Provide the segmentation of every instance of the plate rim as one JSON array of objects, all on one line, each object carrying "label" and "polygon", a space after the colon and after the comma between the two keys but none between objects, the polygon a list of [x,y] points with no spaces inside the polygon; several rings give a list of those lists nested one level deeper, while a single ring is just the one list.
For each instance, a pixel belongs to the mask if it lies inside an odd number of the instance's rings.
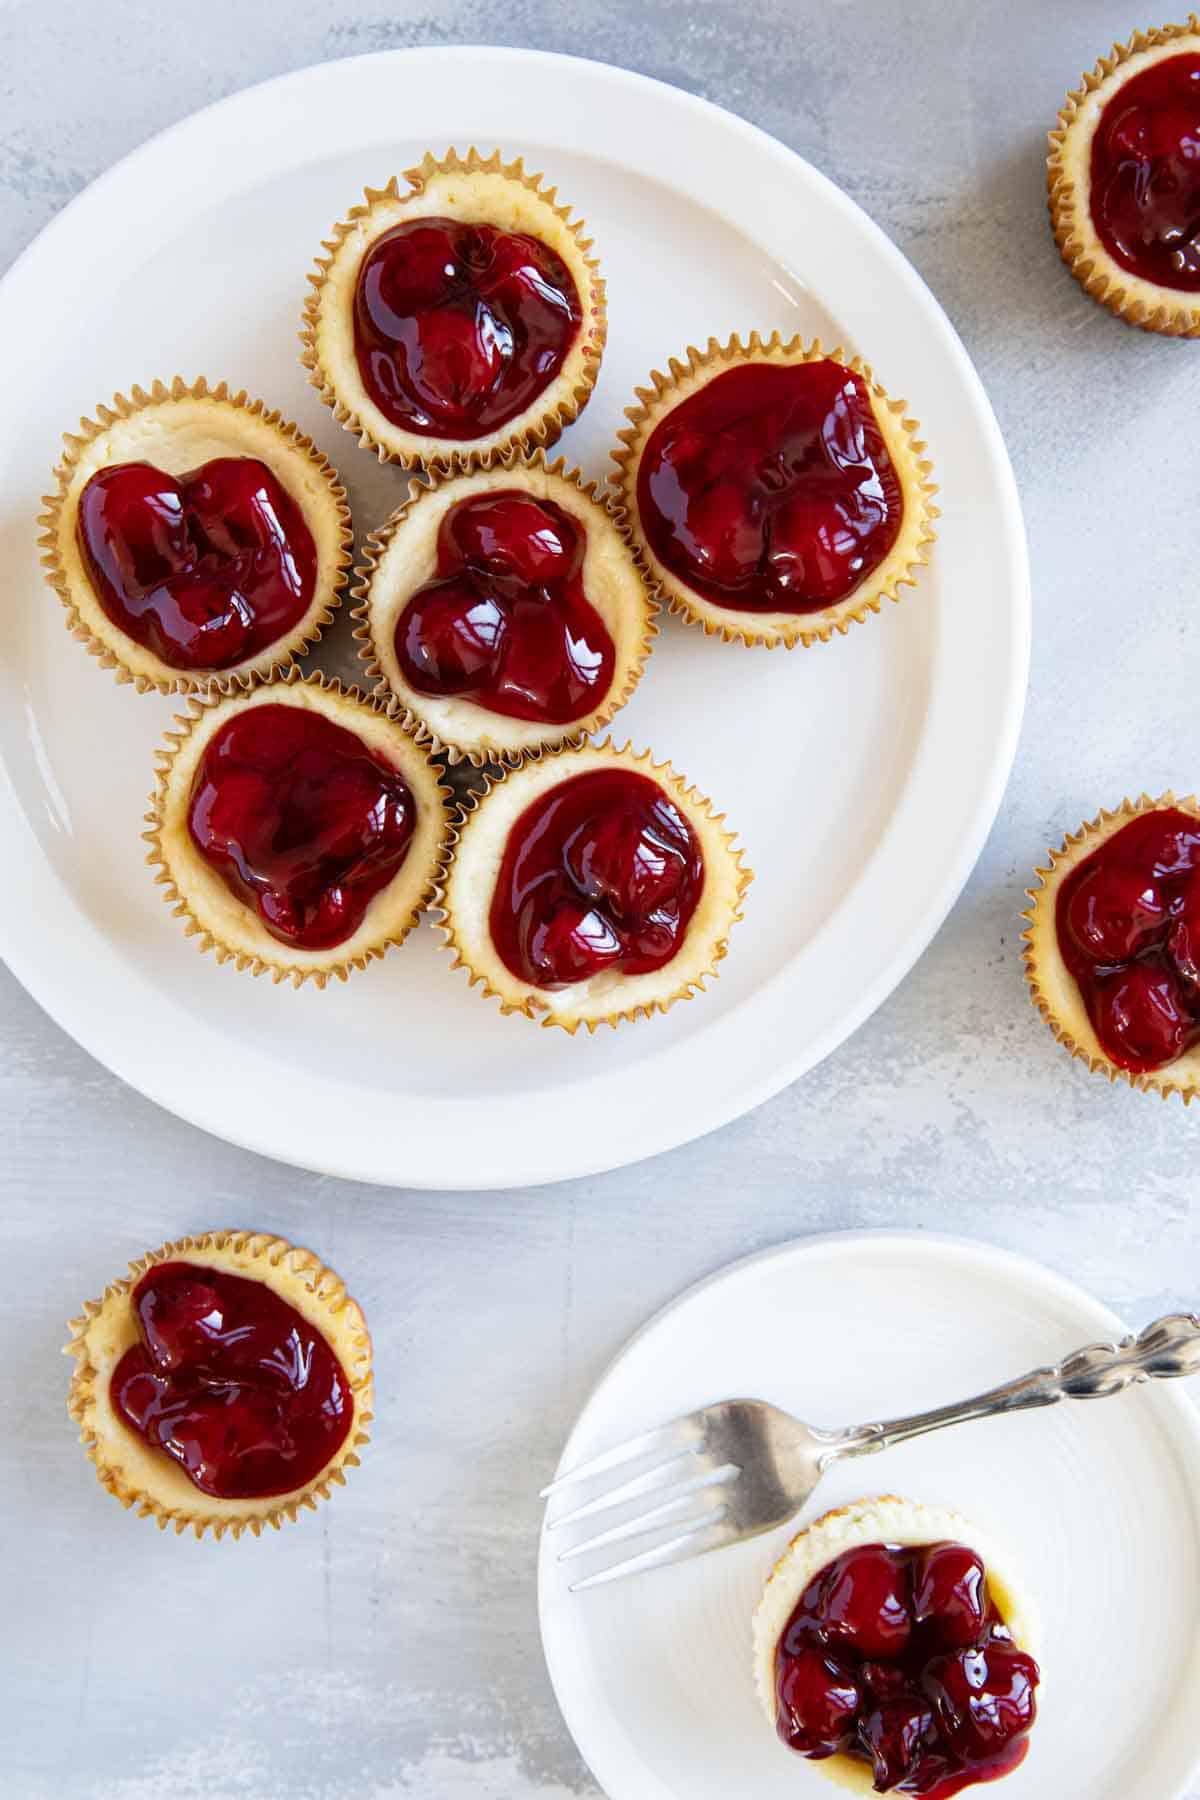
[{"label": "plate rim", "polygon": [[[1016,752],[1028,683],[1031,627],[1031,590],[1027,540],[1015,475],[987,393],[951,322],[915,267],[859,204],[806,159],[757,126],[709,100],[646,75],[595,60],[515,47],[444,45],[372,52],[284,73],[211,102],[152,136],[102,173],[63,208],[22,251],[0,281],[0,307],[45,246],[69,230],[82,210],[103,204],[109,187],[148,166],[179,135],[210,128],[213,117],[259,102],[273,90],[300,90],[334,72],[367,65],[462,64],[463,59],[585,72],[587,79],[637,90],[693,114],[707,130],[738,134],[779,167],[812,185],[867,238],[914,295],[958,373],[960,394],[988,450],[988,483],[999,513],[1006,570],[1006,625],[1011,634],[1011,657],[1003,690],[997,687],[998,726],[959,836],[914,918],[856,1002],[793,1053],[781,1055],[707,1105],[702,1118],[683,1099],[669,1114],[659,1108],[619,1133],[548,1156],[529,1139],[499,1167],[445,1170],[442,1157],[426,1152],[414,1169],[410,1147],[365,1133],[349,1141],[296,1144],[273,1126],[269,1108],[258,1123],[221,1118],[222,1097],[208,1090],[191,1097],[169,1075],[169,1061],[138,1060],[128,1043],[115,1043],[72,1003],[71,988],[54,987],[53,971],[8,924],[3,893],[0,898],[3,953],[10,970],[56,1023],[117,1077],[171,1113],[241,1148],[323,1174],[382,1184],[460,1191],[540,1185],[626,1166],[698,1138],[753,1109],[813,1068],[856,1031],[903,979],[934,938],[973,869],[997,814]],[[6,811],[18,835],[31,829],[1,763],[0,824]],[[788,968],[783,968],[745,1004],[787,984]],[[605,1078],[590,1070],[565,1090]],[[47,878],[72,896],[48,864]]]},{"label": "plate rim", "polygon": [[[1131,1329],[1114,1309],[1069,1277],[1023,1253],[985,1240],[919,1229],[866,1227],[827,1231],[781,1240],[711,1270],[660,1306],[619,1345],[589,1389],[568,1432],[551,1480],[566,1472],[575,1458],[572,1448],[604,1388],[628,1355],[669,1317],[712,1288],[738,1278],[759,1265],[833,1247],[852,1255],[858,1251],[902,1246],[967,1257],[984,1270],[1002,1270],[1021,1283],[1033,1282],[1042,1292],[1082,1304],[1096,1316],[1096,1329],[1120,1339]],[[561,1718],[582,1760],[609,1800],[627,1800],[626,1793],[609,1785],[588,1754],[576,1726],[576,1695],[565,1702],[549,1645],[551,1600],[547,1522],[551,1503],[545,1503],[537,1538],[537,1613],[543,1660]],[[1185,1458],[1200,1479],[1200,1408],[1190,1396],[1185,1379],[1156,1383],[1150,1391],[1171,1420],[1170,1442],[1186,1446]],[[1200,1776],[1200,1724],[1189,1764],[1178,1785],[1159,1800],[1184,1800]]]}]

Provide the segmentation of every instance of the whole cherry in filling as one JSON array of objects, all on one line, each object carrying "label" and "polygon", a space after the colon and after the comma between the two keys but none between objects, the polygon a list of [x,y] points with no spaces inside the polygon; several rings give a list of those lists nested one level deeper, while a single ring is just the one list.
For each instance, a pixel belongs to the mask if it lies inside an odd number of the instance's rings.
[{"label": "whole cherry in filling", "polygon": [[639,464],[636,505],[652,551],[669,571],[708,600],[736,611],[799,613],[815,612],[846,598],[883,562],[896,542],[903,516],[903,491],[862,377],[832,360],[794,364],[744,364],[718,375],[670,410],[652,432]]},{"label": "whole cherry in filling", "polygon": [[985,1567],[975,1552],[960,1544],[946,1542],[910,1548],[873,1544],[848,1550],[817,1573],[795,1607],[776,1650],[777,1727],[783,1742],[813,1760],[841,1754],[870,1764],[876,1791],[924,1796],[926,1800],[947,1800],[967,1786],[1007,1774],[1023,1759],[1036,1713],[1037,1664],[1017,1647],[988,1590]]},{"label": "whole cherry in filling", "polygon": [[567,723],[597,709],[612,683],[615,647],[603,621],[586,597],[581,579],[587,539],[585,526],[559,506],[518,489],[494,491],[458,502],[444,516],[438,533],[436,577],[415,593],[399,617],[394,638],[395,652],[405,680],[420,693],[469,699],[498,713],[540,722]]},{"label": "whole cherry in filling", "polygon": [[267,1284],[222,1270],[180,1261],[154,1265],[139,1281],[130,1295],[139,1338],[121,1357],[110,1379],[110,1399],[116,1415],[151,1446],[172,1456],[199,1490],[222,1499],[265,1498],[297,1490],[319,1475],[343,1444],[353,1421],[353,1399],[344,1369],[323,1335]]},{"label": "whole cherry in filling", "polygon": [[401,773],[352,731],[315,710],[293,704],[267,703],[240,711],[218,729],[203,751],[191,788],[187,823],[192,843],[238,899],[253,908],[268,931],[286,945],[307,950],[329,949],[349,939],[361,924],[371,899],[399,872],[417,823],[414,796]]},{"label": "whole cherry in filling", "polygon": [[562,257],[535,236],[441,217],[405,221],[380,235],[370,246],[361,263],[353,304],[355,348],[360,375],[370,397],[393,424],[423,436],[467,440],[487,435],[525,411],[557,377],[582,325],[580,294]]},{"label": "whole cherry in filling", "polygon": [[1097,233],[1111,255],[1124,269],[1153,283],[1191,293],[1200,289],[1200,54],[1183,54],[1158,61],[1122,85],[1105,106],[1092,138],[1090,170],[1090,208]]},{"label": "whole cherry in filling", "polygon": [[89,579],[105,614],[129,637],[173,668],[186,671],[228,669],[251,658],[294,629],[311,605],[317,580],[318,554],[301,510],[269,468],[253,457],[220,457],[176,478],[145,462],[119,464],[97,471],[82,489],[77,516],[77,538]]},{"label": "whole cherry in filling", "polygon": [[1079,989],[1093,1027],[1106,1055],[1121,1068],[1142,1073],[1171,1064],[1200,1039],[1200,821],[1174,807],[1142,812],[1105,841],[1069,873],[1057,891],[1056,932],[1060,954]]},{"label": "whole cherry in filling", "polygon": [[632,976],[660,969],[676,955],[703,890],[705,861],[689,822],[658,782],[633,770],[611,767],[581,773],[557,785],[528,806],[510,828],[490,908],[491,939],[508,970],[520,980],[542,988],[561,988],[608,970]]}]

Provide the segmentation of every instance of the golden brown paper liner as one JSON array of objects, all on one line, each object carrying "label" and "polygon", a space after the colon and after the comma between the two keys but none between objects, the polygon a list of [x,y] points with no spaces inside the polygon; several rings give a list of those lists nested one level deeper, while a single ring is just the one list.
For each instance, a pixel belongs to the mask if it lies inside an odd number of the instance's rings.
[{"label": "golden brown paper liner", "polygon": [[[641,679],[657,631],[658,605],[645,582],[643,567],[626,524],[610,499],[560,456],[552,465],[540,449],[529,456],[513,450],[479,456],[470,473],[471,477],[503,470],[519,475],[530,468],[566,482],[600,512],[628,549],[642,597],[643,617],[639,652],[615,673],[614,683],[601,707],[567,726],[545,725],[540,742],[505,748],[479,748],[468,743],[450,741],[426,720],[415,703],[394,693],[387,680],[372,630],[370,592],[375,573],[396,534],[422,504],[451,481],[464,479],[461,474],[438,473],[427,483],[412,485],[409,495],[382,526],[366,538],[350,592],[356,640],[375,699],[387,705],[429,753],[453,766],[464,760],[477,769],[488,765],[516,767],[537,748],[576,747],[607,724],[632,696]],[[502,736],[506,723],[505,715],[488,712],[490,733]]]},{"label": "golden brown paper liner", "polygon": [[[667,1012],[676,1001],[689,1000],[704,991],[728,952],[729,931],[743,916],[742,903],[753,875],[735,841],[736,833],[725,829],[725,816],[666,761],[655,762],[650,751],[634,752],[628,742],[619,748],[609,738],[597,745],[554,747],[528,755],[518,768],[495,777],[483,776],[481,791],[467,796],[461,804],[453,859],[433,901],[441,916],[437,922],[452,957],[451,967],[466,969],[470,986],[480,988],[484,997],[498,1000],[503,1014],[518,1014],[547,1027],[559,1026],[573,1036],[583,1024],[591,1035],[602,1024],[610,1025]],[[530,990],[519,1001],[497,987],[498,969],[478,966],[455,921],[453,884],[471,852],[470,833],[486,815],[490,795],[530,769],[560,758],[564,780],[595,767],[622,766],[652,778],[670,794],[700,838],[708,871],[717,855],[734,871],[733,892],[723,927],[699,959],[686,966],[692,926],[678,956],[661,970],[662,993],[635,1005],[616,1005],[601,1015],[570,1017],[557,1008],[554,990]],[[506,970],[503,977],[518,987],[524,986]],[[499,961],[489,939],[489,961]],[[616,986],[613,997],[619,1001],[622,987]]]},{"label": "golden brown paper liner", "polygon": [[1113,812],[1102,808],[1097,817],[1067,835],[1059,850],[1048,849],[1046,866],[1034,870],[1039,886],[1025,890],[1032,906],[1021,915],[1029,923],[1022,935],[1025,972],[1032,1001],[1064,1049],[1111,1082],[1124,1081],[1137,1090],[1158,1092],[1164,1100],[1177,1092],[1186,1105],[1200,1090],[1200,1053],[1194,1050],[1160,1070],[1141,1074],[1119,1067],[1106,1055],[1080,1002],[1080,1017],[1074,1030],[1061,1018],[1062,1002],[1056,989],[1077,995],[1077,988],[1061,957],[1057,942],[1056,905],[1059,888],[1070,871],[1132,819],[1144,813],[1173,806],[1200,819],[1200,806],[1193,795],[1178,801],[1169,790],[1156,799],[1143,793],[1135,802],[1125,798]]},{"label": "golden brown paper liner", "polygon": [[[70,1321],[71,1338],[64,1352],[76,1359],[66,1406],[102,1486],[127,1509],[136,1508],[139,1517],[153,1517],[162,1531],[170,1525],[179,1536],[190,1529],[198,1540],[210,1529],[218,1540],[227,1533],[236,1540],[246,1531],[257,1537],[267,1525],[275,1529],[330,1497],[332,1487],[345,1485],[345,1470],[358,1466],[373,1415],[372,1345],[362,1312],[339,1277],[310,1251],[268,1234],[226,1230],[188,1237],[165,1244],[129,1265],[129,1274],[108,1285],[100,1299],[85,1302],[82,1313]],[[352,1426],[337,1454],[315,1479],[293,1493],[257,1501],[221,1501],[195,1488],[195,1504],[167,1502],[132,1479],[129,1470],[121,1466],[125,1427],[117,1421],[101,1422],[97,1400],[99,1376],[89,1338],[96,1320],[115,1305],[121,1306],[146,1270],[160,1263],[215,1253],[238,1262],[236,1273],[257,1275],[284,1299],[300,1290],[317,1304],[322,1331],[346,1373],[354,1405]],[[163,1454],[164,1467],[176,1472],[177,1466]]]},{"label": "golden brown paper liner", "polygon": [[[96,418],[82,418],[77,432],[65,434],[63,455],[55,470],[56,492],[43,497],[44,511],[38,516],[40,558],[48,582],[64,604],[68,630],[122,684],[132,684],[139,693],[236,693],[280,673],[312,647],[335,617],[352,562],[353,531],[346,491],[331,463],[299,427],[242,390],[233,393],[224,381],[212,387],[203,377],[189,384],[177,374],[169,384],[156,379],[148,390],[134,384],[129,397],[117,393],[110,404],[96,406]],[[187,400],[207,400],[245,413],[275,430],[290,448],[302,452],[327,485],[331,507],[337,511],[340,543],[332,584],[324,594],[318,593],[298,626],[277,644],[269,646],[241,669],[206,672],[177,671],[128,637],[110,620],[104,634],[83,619],[61,558],[60,541],[64,507],[73,499],[72,482],[82,451],[116,424],[145,410]]]},{"label": "golden brown paper liner", "polygon": [[[724,344],[711,337],[703,350],[689,345],[682,359],[670,358],[667,374],[652,370],[648,386],[636,388],[636,404],[625,409],[630,425],[618,434],[621,447],[613,452],[622,506],[648,577],[666,598],[672,611],[726,642],[793,649],[826,642],[880,611],[884,600],[899,602],[903,587],[916,585],[915,569],[928,562],[938,510],[932,500],[937,491],[916,421],[907,415],[907,403],[891,398],[865,362],[839,348],[825,351],[819,339],[808,343],[798,336],[786,341],[778,331],[765,341],[756,330],[744,343],[736,333]],[[792,364],[824,360],[838,362],[865,381],[903,488],[906,514],[897,543],[879,568],[843,600],[817,614],[773,615],[743,614],[704,599],[658,561],[641,527],[636,494],[639,461],[654,428],[687,392],[694,391],[701,371],[717,372],[746,361]]]},{"label": "golden brown paper liner", "polygon": [[[1019,1647],[1035,1653],[1037,1636],[1034,1610],[1013,1577],[1010,1562],[991,1538],[955,1509],[921,1502],[890,1493],[868,1496],[825,1513],[794,1534],[767,1578],[753,1618],[752,1674],[759,1703],[773,1730],[776,1722],[774,1667],[775,1648],[807,1583],[792,1571],[798,1551],[808,1550],[816,1571],[853,1545],[872,1542],[929,1543],[955,1541],[975,1550],[986,1566],[986,1586]],[[844,1791],[865,1795],[875,1792],[870,1763],[841,1753],[813,1765]],[[777,1583],[782,1586],[778,1600],[773,1590]],[[922,1521],[922,1534],[917,1533],[917,1520]]]},{"label": "golden brown paper liner", "polygon": [[[300,335],[302,366],[339,423],[357,436],[360,446],[374,451],[380,460],[409,469],[464,471],[486,450],[517,447],[526,451],[549,448],[588,403],[597,378],[607,336],[605,285],[583,220],[571,219],[571,209],[559,202],[556,188],[544,185],[544,175],[527,172],[522,158],[505,164],[498,149],[485,158],[473,145],[462,158],[453,147],[440,159],[427,152],[420,164],[404,173],[405,193],[394,175],[384,188],[365,188],[364,199],[333,227],[308,278],[312,291],[305,299]],[[535,400],[525,412],[477,442],[418,437],[395,426],[390,443],[378,425],[372,430],[352,403],[341,394],[321,355],[318,339],[326,285],[342,245],[380,208],[420,197],[434,176],[454,174],[498,174],[526,189],[566,227],[574,238],[587,279],[579,295],[584,314],[579,334],[584,363],[571,391],[558,401]]]},{"label": "golden brown paper liner", "polygon": [[[163,891],[163,896],[201,951],[213,951],[219,964],[232,961],[238,970],[257,976],[269,973],[276,984],[289,979],[297,989],[309,978],[322,990],[332,977],[345,982],[353,970],[361,970],[405,939],[438,889],[453,845],[453,793],[440,782],[440,773],[395,717],[357,689],[314,671],[306,675],[294,666],[272,682],[257,684],[252,695],[192,697],[187,713],[175,717],[176,730],[168,731],[157,755],[156,784],[145,819],[149,828],[142,836],[151,847],[146,859]],[[288,946],[276,942],[261,928],[262,950],[258,955],[223,942],[213,927],[198,918],[176,879],[163,838],[174,761],[197,725],[219,706],[233,712],[239,700],[259,699],[266,692],[281,698],[292,686],[316,690],[351,703],[393,727],[428,768],[429,780],[414,779],[414,763],[406,763],[401,770],[422,806],[430,805],[435,795],[442,812],[442,824],[436,854],[406,921],[348,958],[334,947],[320,965],[290,962]],[[403,877],[407,857],[394,879]]]},{"label": "golden brown paper liner", "polygon": [[[1054,238],[1066,265],[1087,294],[1127,323],[1143,330],[1174,337],[1200,336],[1200,296],[1175,291],[1130,274],[1111,257],[1095,230],[1075,172],[1069,167],[1075,134],[1086,129],[1081,114],[1090,97],[1106,87],[1118,70],[1139,54],[1189,38],[1197,39],[1193,48],[1200,53],[1200,20],[1193,12],[1186,23],[1135,32],[1127,44],[1115,43],[1111,52],[1081,77],[1081,87],[1069,92],[1048,139],[1047,180],[1049,210]],[[1090,162],[1090,132],[1084,146],[1085,162]]]}]

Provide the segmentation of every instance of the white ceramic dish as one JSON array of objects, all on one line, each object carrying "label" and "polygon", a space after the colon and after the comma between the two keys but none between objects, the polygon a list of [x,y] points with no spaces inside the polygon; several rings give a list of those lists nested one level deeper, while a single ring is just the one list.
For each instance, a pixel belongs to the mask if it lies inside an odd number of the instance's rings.
[{"label": "white ceramic dish", "polygon": [[[521,51],[450,49],[399,52],[321,66],[238,95],[168,131],[104,176],[57,218],[0,283],[0,337],[9,347],[0,435],[0,541],[7,583],[0,623],[0,950],[46,1011],[119,1076],[180,1115],[238,1144],[340,1176],[457,1189],[545,1181],[626,1163],[707,1131],[769,1096],[832,1050],[883,1000],[929,941],[973,864],[995,813],[1015,746],[1028,666],[1028,581],[1022,524],[1010,467],[985,395],[949,323],[911,267],[849,199],[779,143],[698,99],[614,68]],[[790,655],[726,648],[681,625],[667,628],[617,735],[665,754],[730,812],[758,877],[720,981],[707,997],[662,1019],[578,1042],[501,1015],[451,972],[430,928],[347,986],[293,993],[219,967],[186,942],[144,870],[139,836],[155,746],[174,706],[121,689],[70,640],[36,565],[33,521],[64,429],[114,391],[179,371],[248,386],[313,432],[347,479],[360,533],[386,516],[402,483],[335,426],[298,368],[296,331],[307,271],[322,236],[368,182],[381,183],[427,148],[474,143],[526,154],[590,223],[609,283],[611,335],[597,394],[562,448],[590,474],[602,474],[633,385],[691,341],[755,327],[799,331],[863,351],[891,390],[913,401],[935,457],[945,513],[933,566],[901,606],[830,646]],[[350,669],[344,623],[323,665]]]},{"label": "white ceramic dish", "polygon": [[[1200,1762],[1200,1418],[1182,1383],[1148,1385],[1100,1403],[1075,1403],[943,1432],[832,1471],[801,1521],[868,1493],[892,1492],[957,1508],[1005,1545],[1040,1618],[1041,1708],[1025,1764],[994,1790],[1004,1800],[1176,1800]],[[845,1233],[782,1246],[714,1275],[655,1317],[624,1348],[589,1400],[562,1456],[563,1470],[636,1432],[723,1395],[760,1395],[817,1424],[837,1426],[957,1399],[1124,1328],[1111,1312],[1060,1277],[1012,1255],[958,1240],[903,1233]],[[778,1744],[762,1716],[752,1683],[750,1619],[764,1580],[794,1529],[787,1527],[745,1545],[572,1596],[566,1584],[592,1566],[584,1559],[560,1566],[561,1539],[543,1534],[539,1570],[541,1627],[549,1669],[568,1728],[610,1800],[824,1800],[838,1791],[822,1773]]]}]

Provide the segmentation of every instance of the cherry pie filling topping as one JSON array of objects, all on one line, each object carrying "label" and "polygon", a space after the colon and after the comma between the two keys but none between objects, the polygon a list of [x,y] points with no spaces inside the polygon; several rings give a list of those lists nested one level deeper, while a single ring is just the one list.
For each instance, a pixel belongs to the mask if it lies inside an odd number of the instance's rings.
[{"label": "cherry pie filling topping", "polygon": [[1142,813],[1106,840],[1068,874],[1057,892],[1056,931],[1060,953],[1082,996],[1091,1024],[1106,1055],[1119,1067],[1141,1074],[1174,1062],[1200,1040],[1200,821],[1177,809],[1167,808]]},{"label": "cherry pie filling topping", "polygon": [[106,616],[134,641],[179,671],[226,670],[254,657],[298,626],[313,601],[318,571],[317,551],[302,511],[269,468],[256,458],[218,457],[178,478],[143,462],[119,464],[98,471],[84,486],[77,512],[77,539],[91,585]]},{"label": "cherry pie filling topping", "polygon": [[897,540],[905,508],[902,487],[862,378],[836,362],[825,360],[793,365],[747,363],[724,371],[670,410],[652,432],[640,462],[636,494],[639,515],[648,543],[665,568],[710,602],[738,611],[806,614],[843,601],[883,563]]},{"label": "cherry pie filling topping", "polygon": [[110,1397],[116,1417],[154,1449],[168,1454],[203,1493],[229,1500],[269,1498],[297,1490],[318,1476],[345,1442],[353,1421],[353,1399],[345,1370],[322,1334],[264,1282],[179,1260],[154,1266],[139,1280],[130,1297],[140,1336],[121,1358],[111,1376]]},{"label": "cherry pie filling topping", "polygon": [[703,853],[689,821],[658,782],[633,770],[611,767],[581,773],[558,784],[529,805],[511,826],[491,902],[489,931],[502,962],[517,979],[543,989],[562,988],[607,971],[632,976],[659,970],[678,953],[701,895],[705,876]]},{"label": "cherry pie filling topping", "polygon": [[370,902],[398,874],[409,848],[417,818],[415,798],[401,772],[344,725],[306,707],[270,702],[243,710],[218,729],[204,749],[192,785],[186,818],[191,842],[237,898],[252,910],[271,935],[287,946],[313,951],[333,948],[351,938],[361,925]]},{"label": "cherry pie filling topping", "polygon": [[485,436],[525,412],[557,377],[581,328],[583,311],[579,293],[564,259],[534,236],[433,216],[404,222],[379,235],[365,254],[358,275],[354,304],[354,343],[359,372],[368,394],[391,423],[418,435],[462,441]]},{"label": "cherry pie filling topping", "polygon": [[909,1549],[877,1544],[850,1549],[821,1569],[799,1599],[775,1652],[777,1726],[782,1742],[811,1760],[843,1754],[871,1765],[875,1790],[946,1800],[974,1783],[996,1779],[1021,1763],[1036,1714],[1037,1663],[1016,1646],[988,1591],[984,1565],[972,1549],[945,1541]]},{"label": "cherry pie filling topping", "polygon": [[1200,292],[1200,53],[1161,59],[1121,86],[1105,106],[1092,138],[1090,170],[1090,208],[1096,231],[1111,256],[1127,271],[1152,283],[1188,292]]},{"label": "cherry pie filling topping", "polygon": [[460,501],[447,512],[438,530],[436,576],[415,593],[399,617],[394,636],[395,654],[406,682],[420,694],[467,699],[494,712],[530,721],[563,724],[594,712],[611,686],[616,651],[605,624],[586,596],[581,578],[587,542],[586,527],[562,508],[518,489],[505,489]]}]

